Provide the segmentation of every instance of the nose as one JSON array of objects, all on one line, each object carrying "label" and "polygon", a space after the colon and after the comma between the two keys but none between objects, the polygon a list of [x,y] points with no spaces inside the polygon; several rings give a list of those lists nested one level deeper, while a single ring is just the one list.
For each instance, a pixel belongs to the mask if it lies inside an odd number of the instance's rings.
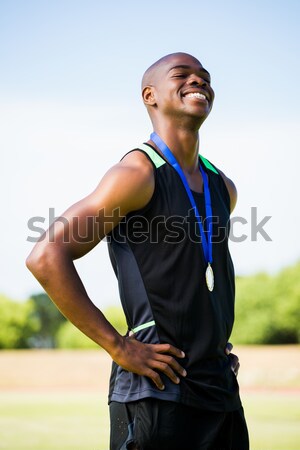
[{"label": "nose", "polygon": [[205,86],[207,85],[207,83],[204,79],[199,76],[195,74],[191,74],[188,80],[188,84],[192,86],[192,85]]}]

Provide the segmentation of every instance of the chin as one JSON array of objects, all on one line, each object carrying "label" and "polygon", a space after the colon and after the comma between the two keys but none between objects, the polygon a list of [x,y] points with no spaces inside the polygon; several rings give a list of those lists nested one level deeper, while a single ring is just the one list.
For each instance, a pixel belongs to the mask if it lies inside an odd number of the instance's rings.
[{"label": "chin", "polygon": [[191,111],[187,114],[191,117],[197,118],[197,119],[202,121],[202,122],[207,118],[210,113],[211,110],[209,110],[205,109],[207,110],[197,111]]}]

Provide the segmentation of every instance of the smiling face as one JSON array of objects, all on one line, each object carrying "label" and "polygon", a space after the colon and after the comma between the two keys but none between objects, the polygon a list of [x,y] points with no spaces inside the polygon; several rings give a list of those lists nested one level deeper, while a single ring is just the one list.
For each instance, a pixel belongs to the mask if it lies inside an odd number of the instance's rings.
[{"label": "smiling face", "polygon": [[201,125],[211,110],[214,98],[214,92],[210,84],[210,75],[197,59],[190,55],[183,53],[176,53],[167,56],[158,61],[147,70],[144,75],[142,85],[144,102],[152,119],[165,117],[178,118],[181,120],[189,118],[195,119]]}]

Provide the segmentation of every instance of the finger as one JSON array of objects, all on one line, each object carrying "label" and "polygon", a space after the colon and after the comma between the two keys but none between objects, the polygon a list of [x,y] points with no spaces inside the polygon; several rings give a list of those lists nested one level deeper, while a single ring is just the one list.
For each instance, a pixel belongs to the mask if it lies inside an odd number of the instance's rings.
[{"label": "finger", "polygon": [[240,366],[239,362],[234,368],[234,370],[232,367],[233,373],[234,371],[235,376],[237,376],[239,371]]},{"label": "finger", "polygon": [[184,377],[188,374],[187,373],[184,367],[181,366],[176,359],[175,359],[171,356],[162,354],[158,354],[156,358],[156,360],[167,364],[176,372],[180,375]]},{"label": "finger", "polygon": [[163,383],[161,378],[157,372],[151,369],[150,368],[146,375],[147,376],[151,379],[158,389],[163,390],[165,389],[165,387]]},{"label": "finger", "polygon": [[235,373],[237,366],[239,369],[240,365],[239,362],[239,358],[235,355],[234,354],[230,354],[229,356],[231,363],[231,368]]},{"label": "finger", "polygon": [[153,363],[153,368],[165,374],[173,383],[178,384],[180,383],[180,379],[171,368],[167,363],[159,361],[155,361],[154,365]]},{"label": "finger", "polygon": [[185,353],[181,350],[175,347],[170,344],[154,344],[155,350],[158,353],[168,353],[173,355],[179,358],[183,358],[185,357]]},{"label": "finger", "polygon": [[225,351],[226,355],[229,355],[231,352],[233,348],[233,346],[229,341],[226,345]]},{"label": "finger", "polygon": [[239,359],[237,355],[230,353],[232,354],[228,355],[231,362],[231,365],[234,366],[238,364],[239,363]]}]

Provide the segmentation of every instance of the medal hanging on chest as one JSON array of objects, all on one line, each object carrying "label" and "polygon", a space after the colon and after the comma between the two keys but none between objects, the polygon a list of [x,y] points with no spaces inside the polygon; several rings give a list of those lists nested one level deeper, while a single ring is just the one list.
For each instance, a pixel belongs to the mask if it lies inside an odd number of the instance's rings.
[{"label": "medal hanging on chest", "polygon": [[213,291],[214,285],[214,275],[213,270],[210,263],[209,262],[205,273],[205,275],[206,283],[209,290],[209,291]]},{"label": "medal hanging on chest", "polygon": [[212,212],[211,199],[207,174],[203,169],[199,162],[199,169],[202,176],[204,189],[205,207],[207,230],[207,238],[204,230],[196,203],[185,176],[181,168],[174,155],[171,151],[158,135],[154,131],[150,137],[150,138],[160,150],[179,175],[182,181],[194,212],[198,225],[201,237],[201,242],[204,256],[207,266],[205,273],[206,284],[209,291],[212,292],[214,288],[214,275],[212,267],[212,227],[213,223],[212,218]]}]

